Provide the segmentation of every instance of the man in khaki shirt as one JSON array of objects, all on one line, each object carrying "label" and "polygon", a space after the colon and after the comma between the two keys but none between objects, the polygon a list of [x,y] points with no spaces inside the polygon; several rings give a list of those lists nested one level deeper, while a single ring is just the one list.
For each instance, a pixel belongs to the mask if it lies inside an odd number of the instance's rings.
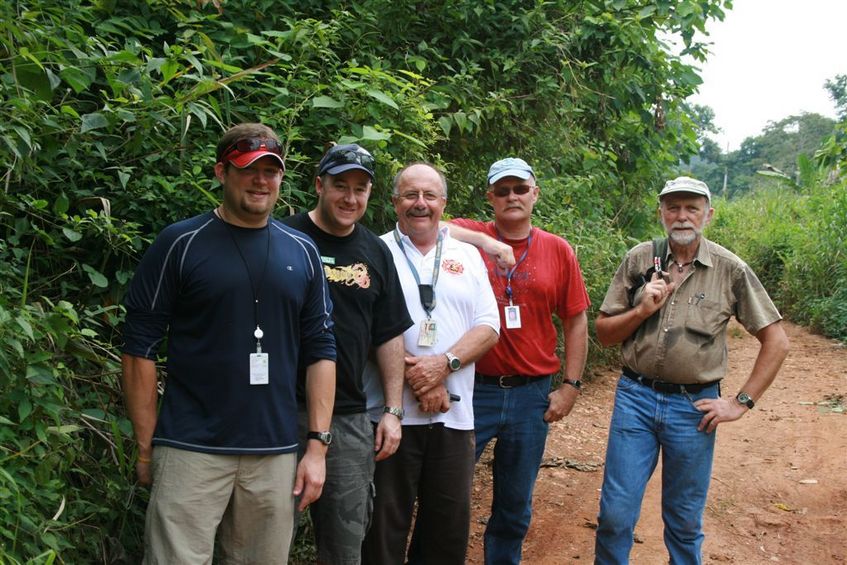
[{"label": "man in khaki shirt", "polygon": [[[789,349],[779,314],[754,272],[738,257],[701,235],[714,213],[707,184],[684,176],[667,182],[659,196],[659,215],[668,236],[667,241],[641,243],[629,251],[615,274],[596,321],[597,336],[603,345],[622,344],[623,372],[618,383],[610,429],[595,546],[597,564],[626,564],[628,560],[645,488],[662,450],[662,511],[665,543],[672,563],[701,563],[702,519],[710,478],[716,428],[719,423],[738,420],[755,404],[774,379]],[[732,315],[762,344],[750,376],[736,395],[721,399],[719,382],[727,370],[726,326]]]}]

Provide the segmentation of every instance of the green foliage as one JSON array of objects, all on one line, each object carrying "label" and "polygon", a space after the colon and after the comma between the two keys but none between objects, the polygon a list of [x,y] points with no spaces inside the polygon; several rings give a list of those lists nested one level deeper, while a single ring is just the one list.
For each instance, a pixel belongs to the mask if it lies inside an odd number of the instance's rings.
[{"label": "green foliage", "polygon": [[835,104],[839,119],[842,121],[847,120],[847,75],[837,75],[832,79],[826,80],[824,86]]},{"label": "green foliage", "polygon": [[[121,413],[116,382],[117,362],[97,336],[113,313],[108,309],[78,311],[66,301],[52,302],[45,298],[17,309],[0,296],[0,388],[4,391],[0,398],[0,556],[0,563],[48,563],[62,555],[108,555],[113,558],[122,555],[119,538],[138,538],[143,518],[139,506],[130,504],[133,468],[124,452],[125,439],[132,431]],[[105,464],[111,472],[105,474],[98,468]]]},{"label": "green foliage", "polygon": [[446,166],[451,185],[450,211],[457,215],[488,214],[481,202],[485,169],[494,160],[515,153],[535,165],[546,191],[538,212],[541,225],[568,238],[579,251],[594,304],[598,304],[626,243],[619,229],[638,234],[649,227],[655,191],[670,166],[696,149],[697,127],[684,103],[701,79],[657,38],[669,33],[682,39],[687,54],[702,62],[706,52],[694,35],[731,5],[727,0],[662,0],[647,4],[633,0],[522,2],[516,0],[435,2],[384,1],[160,0],[90,2],[31,0],[0,3],[0,385],[0,562],[138,562],[145,496],[133,486],[133,441],[119,401],[117,345],[121,298],[140,254],[164,225],[209,209],[219,199],[212,173],[214,147],[222,131],[237,122],[261,121],[274,128],[283,140],[287,169],[278,213],[285,214],[311,205],[314,166],[328,141],[360,142],[376,153],[378,182],[366,221],[378,231],[393,222],[387,178],[405,161],[428,158]]},{"label": "green foliage", "polygon": [[787,191],[778,187],[765,188],[732,201],[719,200],[714,221],[709,236],[730,248],[751,265],[783,313],[793,321],[809,325],[832,337],[847,340],[847,224],[847,186],[843,182],[835,185],[817,184],[803,187],[801,191]]}]

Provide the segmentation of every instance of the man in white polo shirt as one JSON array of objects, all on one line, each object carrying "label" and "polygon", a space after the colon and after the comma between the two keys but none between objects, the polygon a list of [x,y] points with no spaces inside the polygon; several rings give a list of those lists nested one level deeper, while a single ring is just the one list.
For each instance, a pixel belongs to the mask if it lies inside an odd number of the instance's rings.
[{"label": "man in white polo shirt", "polygon": [[395,176],[393,201],[398,219],[397,228],[382,236],[392,253],[414,325],[404,333],[406,356],[403,439],[395,455],[377,463],[375,477],[376,494],[372,525],[363,545],[363,562],[372,564],[405,563],[406,544],[416,500],[418,504],[415,534],[409,552],[409,562],[464,564],[469,530],[470,500],[474,463],[474,427],[473,408],[474,362],[497,342],[500,328],[496,302],[478,249],[450,238],[448,228],[438,228],[446,204],[447,188],[443,174],[430,164],[413,162]]}]

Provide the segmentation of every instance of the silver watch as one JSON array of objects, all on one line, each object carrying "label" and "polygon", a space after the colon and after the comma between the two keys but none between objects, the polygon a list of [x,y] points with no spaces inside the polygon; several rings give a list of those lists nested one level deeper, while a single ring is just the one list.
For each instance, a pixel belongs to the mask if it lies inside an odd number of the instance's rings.
[{"label": "silver watch", "polygon": [[404,409],[401,407],[385,406],[383,412],[387,414],[391,414],[395,416],[402,421],[404,417],[405,413]]},{"label": "silver watch", "polygon": [[447,358],[448,362],[448,366],[451,372],[456,372],[462,368],[462,364],[459,358],[454,355],[453,353],[448,351],[444,353]]}]

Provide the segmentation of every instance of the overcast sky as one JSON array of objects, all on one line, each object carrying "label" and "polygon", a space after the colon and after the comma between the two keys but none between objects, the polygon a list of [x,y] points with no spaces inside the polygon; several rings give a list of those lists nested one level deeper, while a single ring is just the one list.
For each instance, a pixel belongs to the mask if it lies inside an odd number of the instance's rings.
[{"label": "overcast sky", "polygon": [[709,106],[715,111],[715,122],[722,132],[713,136],[723,151],[736,149],[745,138],[758,135],[768,123],[802,112],[812,112],[835,118],[835,107],[822,84],[837,74],[847,74],[847,0],[735,0],[723,22],[710,22],[707,26],[712,44],[711,55],[700,71],[704,81],[698,94],[688,100]]}]

